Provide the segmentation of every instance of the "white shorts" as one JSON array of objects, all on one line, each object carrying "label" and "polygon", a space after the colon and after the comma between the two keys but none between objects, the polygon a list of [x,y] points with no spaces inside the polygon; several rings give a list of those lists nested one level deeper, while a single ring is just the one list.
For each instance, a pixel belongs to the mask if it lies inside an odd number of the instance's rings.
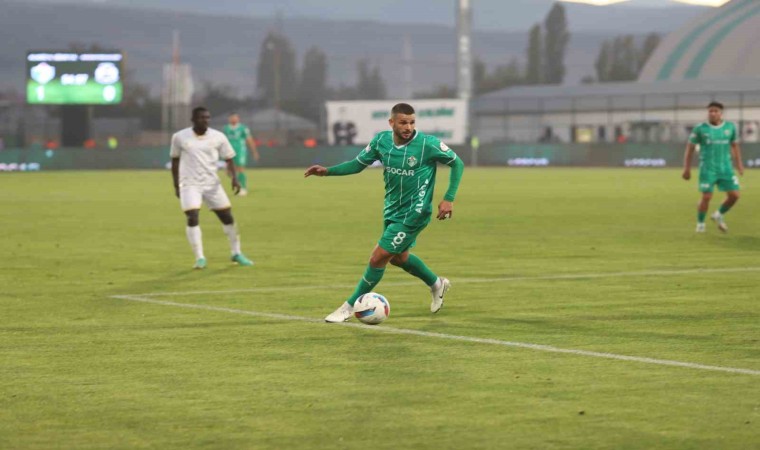
[{"label": "white shorts", "polygon": [[229,199],[221,184],[203,186],[199,185],[187,186],[180,187],[180,203],[183,211],[200,209],[203,202],[212,210],[220,210],[230,208],[231,204]]}]

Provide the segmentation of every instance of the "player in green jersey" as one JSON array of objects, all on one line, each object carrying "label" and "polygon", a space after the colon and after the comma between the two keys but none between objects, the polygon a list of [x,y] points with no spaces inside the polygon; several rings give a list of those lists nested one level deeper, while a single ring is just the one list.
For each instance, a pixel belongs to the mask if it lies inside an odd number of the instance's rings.
[{"label": "player in green jersey", "polygon": [[247,176],[244,171],[247,164],[247,148],[249,148],[255,162],[258,162],[260,158],[255,142],[252,137],[249,127],[240,123],[239,115],[233,112],[228,118],[228,124],[224,126],[223,131],[230,142],[236,154],[234,161],[237,172],[237,178],[241,186],[240,192],[237,195],[244,196],[248,194]]},{"label": "player in green jersey", "polygon": [[737,141],[737,132],[735,124],[723,120],[723,114],[724,106],[718,102],[713,102],[708,105],[708,121],[695,127],[689,139],[685,153],[683,179],[687,180],[691,179],[691,167],[692,157],[698,144],[700,148],[700,162],[699,189],[702,194],[701,200],[698,206],[698,220],[696,232],[705,232],[705,221],[715,184],[719,190],[727,193],[727,198],[717,211],[710,216],[722,232],[727,232],[728,228],[723,217],[732,208],[739,198],[739,181],[734,172],[734,165],[739,175],[743,175],[744,169],[739,145]]},{"label": "player in green jersey", "polygon": [[453,204],[464,168],[464,164],[451,149],[434,137],[415,130],[415,112],[411,105],[400,103],[393,107],[389,121],[392,130],[379,133],[355,159],[329,168],[316,165],[307,169],[304,176],[339,176],[359,173],[375,161],[380,161],[384,167],[385,196],[384,209],[384,231],[372,253],[367,268],[354,291],[344,304],[326,318],[326,322],[337,323],[350,319],[356,300],[373,289],[382,279],[386,266],[390,263],[421,279],[430,288],[432,297],[431,312],[437,313],[443,305],[444,294],[451,288],[449,280],[439,277],[425,265],[422,260],[410,252],[420,234],[430,221],[437,164],[442,163],[451,167],[448,191],[438,206],[437,219],[442,220],[452,218]]}]

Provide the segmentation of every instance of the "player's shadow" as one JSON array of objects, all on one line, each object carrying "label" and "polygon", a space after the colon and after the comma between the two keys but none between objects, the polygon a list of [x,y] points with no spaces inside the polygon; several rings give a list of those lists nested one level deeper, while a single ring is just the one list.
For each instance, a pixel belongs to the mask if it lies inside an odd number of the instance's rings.
[{"label": "player's shadow", "polygon": [[201,270],[189,269],[182,269],[161,273],[158,277],[137,282],[125,287],[120,287],[118,294],[130,294],[137,295],[147,293],[155,293],[181,291],[207,290],[201,286],[212,284],[216,285],[219,275],[223,276],[233,270],[251,270],[248,268],[242,268],[231,264],[220,267],[208,268]]},{"label": "player's shadow", "polygon": [[734,235],[728,234],[725,238],[718,241],[723,246],[729,246],[738,250],[757,252],[760,252],[760,237],[748,235]]}]

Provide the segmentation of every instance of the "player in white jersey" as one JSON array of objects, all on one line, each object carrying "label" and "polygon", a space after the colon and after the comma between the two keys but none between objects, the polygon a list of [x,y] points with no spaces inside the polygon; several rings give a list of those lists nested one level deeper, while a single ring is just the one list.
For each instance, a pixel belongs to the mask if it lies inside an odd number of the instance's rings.
[{"label": "player in white jersey", "polygon": [[222,186],[217,173],[217,162],[221,159],[226,160],[227,172],[232,180],[232,186],[235,194],[241,189],[237,179],[233,160],[235,153],[225,135],[219,131],[209,128],[210,114],[206,107],[193,108],[192,117],[193,127],[182,130],[172,136],[170,155],[175,193],[187,218],[186,235],[196,258],[195,269],[205,269],[206,261],[203,251],[202,236],[199,224],[199,214],[202,203],[206,203],[209,208],[214,211],[222,223],[231,247],[232,261],[242,266],[250,266],[254,263],[242,254],[239,234],[231,212],[231,204]]}]

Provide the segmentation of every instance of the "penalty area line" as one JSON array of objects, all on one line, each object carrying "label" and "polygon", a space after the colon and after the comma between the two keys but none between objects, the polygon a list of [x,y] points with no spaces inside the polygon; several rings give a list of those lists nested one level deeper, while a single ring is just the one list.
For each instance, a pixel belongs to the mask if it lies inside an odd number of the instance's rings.
[{"label": "penalty area line", "polygon": [[326,325],[322,319],[282,314],[261,312],[213,306],[164,301],[137,295],[116,295],[109,298],[135,302],[182,308],[242,315],[288,321],[296,321],[334,327],[338,326],[356,328],[366,331],[400,335],[406,335],[473,343],[526,349],[551,353],[556,353],[657,365],[727,373],[760,376],[760,370],[709,365],[671,360],[633,356],[602,352],[563,348],[547,345],[474,337],[383,326],[374,326],[352,323],[332,324]]}]

